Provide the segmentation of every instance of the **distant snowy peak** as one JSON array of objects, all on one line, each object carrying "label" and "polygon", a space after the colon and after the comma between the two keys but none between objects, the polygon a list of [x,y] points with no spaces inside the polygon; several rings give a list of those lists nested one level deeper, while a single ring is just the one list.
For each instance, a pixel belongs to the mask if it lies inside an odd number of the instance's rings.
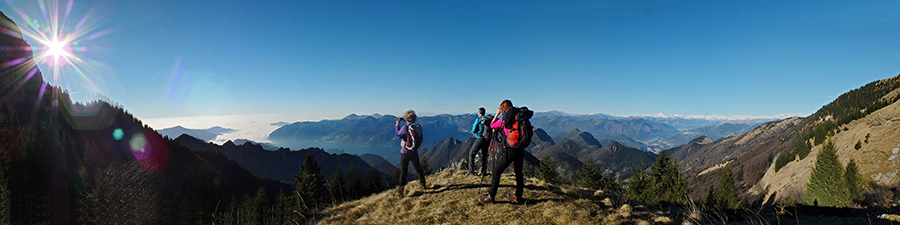
[{"label": "distant snowy peak", "polygon": [[708,115],[684,115],[676,114],[668,115],[661,113],[651,115],[647,114],[632,115],[627,117],[640,118],[647,118],[670,119],[696,119],[700,120],[723,121],[739,121],[762,120],[778,120],[787,118],[792,117],[800,117],[805,115],[797,113],[781,114],[773,116],[756,116],[740,115],[730,116]]},{"label": "distant snowy peak", "polygon": [[588,114],[578,114],[555,110],[548,110],[550,111],[539,112],[535,114],[535,117],[545,116],[562,117],[584,117],[598,119],[620,119],[635,118],[652,119],[675,120],[679,119],[688,120],[697,120],[716,121],[727,122],[734,121],[743,122],[768,121],[779,120],[792,117],[801,117],[805,115],[797,113],[782,114],[771,116],[760,116],[738,115],[731,116],[709,115],[686,115],[674,114],[668,115],[663,113],[651,114],[642,114],[626,116],[618,116],[600,113]]},{"label": "distant snowy peak", "polygon": [[588,114],[579,114],[571,113],[555,110],[548,111],[540,112],[535,113],[534,117],[579,117],[583,118],[596,119],[611,120],[618,119],[619,117],[607,114],[600,113]]},{"label": "distant snowy peak", "polygon": [[376,113],[369,115],[358,115],[354,113],[350,114],[341,119],[343,120],[353,120],[364,119],[368,117],[372,117],[376,119],[379,119],[385,116],[392,116],[390,115],[383,115]]}]

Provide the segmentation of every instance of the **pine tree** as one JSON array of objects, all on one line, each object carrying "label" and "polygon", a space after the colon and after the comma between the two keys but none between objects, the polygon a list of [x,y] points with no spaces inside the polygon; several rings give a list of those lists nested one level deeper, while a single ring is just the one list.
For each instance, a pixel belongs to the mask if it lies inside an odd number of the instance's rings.
[{"label": "pine tree", "polygon": [[363,188],[360,176],[358,175],[360,174],[359,170],[355,165],[351,165],[348,170],[346,188],[347,194],[350,199],[357,199],[361,197],[363,193]]},{"label": "pine tree", "polygon": [[[297,210],[309,216],[312,212],[311,210],[318,207],[324,202],[326,193],[324,177],[320,173],[321,168],[311,153],[306,156],[306,157],[303,163],[300,167],[300,172],[295,176],[294,189],[295,192],[294,197],[296,204],[302,208]],[[302,222],[306,218],[301,218]]]},{"label": "pine tree", "polygon": [[866,180],[859,174],[859,170],[854,160],[851,159],[848,163],[846,169],[844,173],[844,180],[847,187],[848,192],[850,200],[857,203],[862,202],[865,198],[864,194],[866,187]]},{"label": "pine tree", "polygon": [[363,179],[363,185],[365,188],[365,196],[366,196],[383,191],[386,188],[377,170],[374,169],[374,168],[369,170],[366,174]]},{"label": "pine tree", "polygon": [[593,159],[589,159],[583,165],[581,171],[578,176],[577,180],[577,184],[583,188],[594,189],[601,189],[602,185],[601,184],[603,176]]},{"label": "pine tree", "polygon": [[251,209],[252,209],[251,213],[256,217],[252,218],[253,223],[260,224],[265,224],[265,222],[268,218],[268,203],[265,190],[261,185],[256,194],[253,198],[250,204],[252,204]]},{"label": "pine tree", "polygon": [[8,185],[7,171],[8,165],[4,162],[0,164],[0,224],[10,224],[10,212],[11,208],[10,199],[10,191]]},{"label": "pine tree", "polygon": [[426,176],[427,176],[434,173],[433,169],[431,169],[427,159],[423,159],[421,164],[423,171],[424,169],[425,175]]},{"label": "pine tree", "polygon": [[343,172],[340,167],[336,167],[331,177],[328,181],[326,185],[326,189],[328,190],[331,202],[336,204],[344,201],[348,199],[346,196],[345,192],[346,185],[345,180],[343,176]]},{"label": "pine tree", "polygon": [[646,169],[639,168],[632,177],[629,182],[627,190],[628,196],[642,202],[650,204],[658,204],[658,197],[656,192],[658,188],[652,177],[651,172]]},{"label": "pine tree", "polygon": [[288,200],[283,191],[279,191],[275,199],[275,203],[273,207],[273,219],[272,224],[280,225],[284,224],[288,224],[291,211],[287,210],[289,205]]},{"label": "pine tree", "polygon": [[608,193],[618,194],[622,191],[621,184],[613,178],[605,175],[600,171],[600,167],[593,159],[589,159],[584,165],[583,163],[582,169],[578,176],[577,181],[578,185],[585,188],[601,190]]},{"label": "pine tree", "polygon": [[556,165],[554,161],[550,157],[549,155],[545,155],[540,161],[538,165],[535,169],[535,174],[536,178],[540,179],[552,184],[557,184],[561,182],[561,178],[560,175],[556,169]]},{"label": "pine tree", "polygon": [[656,186],[660,201],[672,203],[685,203],[687,199],[687,187],[686,182],[679,170],[678,165],[674,160],[667,156],[665,152],[660,152],[657,158],[657,162],[653,165],[651,167],[653,171],[653,179],[657,184]]},{"label": "pine tree", "polygon": [[674,203],[686,203],[688,195],[687,186],[684,178],[679,171],[677,162],[666,156],[665,152],[661,152],[658,156],[655,164],[651,165],[650,170],[642,169],[638,169],[629,183],[628,190],[629,196],[643,202],[651,204],[657,204],[661,202]]},{"label": "pine tree", "polygon": [[721,209],[738,209],[742,206],[742,201],[735,184],[732,179],[732,172],[730,167],[727,167],[720,170],[720,181],[718,185],[710,190],[704,199],[704,203],[708,206]]},{"label": "pine tree", "polygon": [[847,185],[845,184],[843,174],[844,170],[838,158],[836,149],[833,143],[829,141],[823,147],[816,159],[816,163],[811,174],[806,193],[803,199],[805,204],[810,205],[843,207],[849,205],[850,199],[847,194]]},{"label": "pine tree", "polygon": [[854,148],[857,150],[861,149],[862,145],[861,141],[857,140],[859,141],[855,144]]}]

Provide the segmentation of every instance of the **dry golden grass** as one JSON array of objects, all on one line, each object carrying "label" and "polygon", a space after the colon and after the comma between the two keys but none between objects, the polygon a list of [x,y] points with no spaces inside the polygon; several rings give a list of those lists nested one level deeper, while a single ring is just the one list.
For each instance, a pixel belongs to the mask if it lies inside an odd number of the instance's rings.
[{"label": "dry golden grass", "polygon": [[[829,138],[836,146],[841,163],[845,166],[851,159],[855,160],[860,170],[860,174],[868,181],[890,188],[896,187],[900,180],[900,126],[900,102],[896,102],[862,118],[841,126],[841,132]],[[807,184],[817,156],[822,148],[821,144],[813,147],[809,155],[802,160],[789,163],[776,173],[773,164],[769,167],[762,179],[749,191],[754,194],[763,194],[766,201],[773,199],[777,202],[790,201],[791,198],[797,199],[805,193]],[[860,150],[853,148],[858,141],[864,141],[868,134],[870,137],[868,143],[862,143]],[[900,90],[891,93],[898,94]]]},{"label": "dry golden grass", "polygon": [[424,189],[416,182],[411,182],[407,186],[403,197],[399,197],[396,191],[391,190],[324,210],[322,224],[648,224],[655,220],[664,223],[672,223],[670,217],[657,212],[652,213],[644,207],[624,204],[614,196],[608,196],[599,191],[576,188],[560,188],[535,179],[527,179],[525,193],[526,204],[520,205],[513,204],[504,194],[514,193],[514,177],[510,174],[504,174],[497,197],[497,203],[484,205],[477,202],[487,191],[490,177],[485,177],[484,184],[479,185],[480,177],[468,176],[462,171],[448,169],[426,178],[430,189]]}]

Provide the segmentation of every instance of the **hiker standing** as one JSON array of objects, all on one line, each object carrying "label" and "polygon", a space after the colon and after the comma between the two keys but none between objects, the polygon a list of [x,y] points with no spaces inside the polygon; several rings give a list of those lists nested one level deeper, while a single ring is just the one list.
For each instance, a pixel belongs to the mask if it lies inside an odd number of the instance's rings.
[{"label": "hiker standing", "polygon": [[498,108],[497,115],[492,121],[491,126],[492,129],[501,129],[496,132],[503,135],[503,146],[497,158],[498,162],[493,170],[491,186],[488,195],[478,200],[481,203],[493,203],[498,189],[502,173],[511,163],[514,167],[516,183],[516,190],[514,195],[506,194],[513,202],[520,204],[524,202],[523,196],[524,188],[523,166],[524,160],[524,149],[530,144],[533,131],[529,119],[534,115],[527,107],[515,108],[510,100],[504,100]]},{"label": "hiker standing", "polygon": [[480,152],[482,157],[481,160],[481,169],[480,174],[482,175],[486,174],[488,157],[487,153],[488,149],[491,136],[491,132],[490,123],[492,118],[485,116],[485,109],[482,107],[478,109],[478,116],[474,122],[470,132],[474,135],[476,139],[469,151],[468,174],[475,175],[474,169],[475,167],[475,157]]},{"label": "hiker standing", "polygon": [[[414,110],[409,110],[404,114],[403,118],[397,118],[395,126],[395,134],[400,137],[401,153],[400,167],[401,171],[399,183],[397,188],[398,194],[402,196],[404,188],[407,182],[408,169],[408,165],[411,161],[419,177],[419,181],[423,188],[427,188],[424,171],[420,164],[418,149],[422,142],[423,135],[423,131],[420,124],[416,123],[417,117]],[[401,120],[406,121],[406,124],[401,125]]]}]

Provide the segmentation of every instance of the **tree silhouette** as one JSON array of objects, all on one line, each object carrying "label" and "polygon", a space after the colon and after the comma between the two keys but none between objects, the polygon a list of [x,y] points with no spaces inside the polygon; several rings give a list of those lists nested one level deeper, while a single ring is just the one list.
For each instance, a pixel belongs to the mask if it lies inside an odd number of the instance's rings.
[{"label": "tree silhouette", "polygon": [[325,202],[325,194],[326,194],[324,177],[320,173],[321,168],[312,154],[308,154],[300,167],[300,171],[295,177],[294,188],[295,196],[294,196],[296,204],[301,207],[299,211],[306,215],[310,215],[314,209],[320,206]]}]

